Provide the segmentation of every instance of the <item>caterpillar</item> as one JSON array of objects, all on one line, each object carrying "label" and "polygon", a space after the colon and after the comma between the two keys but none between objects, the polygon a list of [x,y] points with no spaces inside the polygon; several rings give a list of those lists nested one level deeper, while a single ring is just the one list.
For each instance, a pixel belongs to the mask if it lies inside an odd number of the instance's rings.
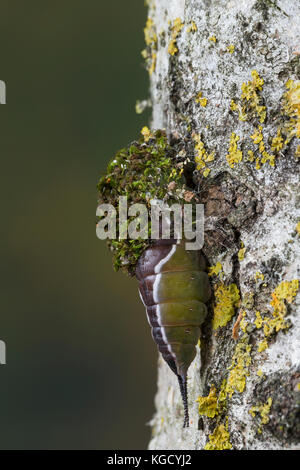
[{"label": "caterpillar", "polygon": [[207,273],[205,271],[205,262],[204,258],[199,250],[186,250],[184,240],[178,241],[174,239],[165,240],[161,239],[146,249],[137,262],[136,275],[139,285],[139,293],[146,310],[148,321],[151,327],[153,337],[163,358],[171,369],[177,376],[184,408],[184,420],[183,427],[189,427],[189,418],[187,384],[187,371],[196,354],[196,346],[200,337],[200,327],[206,317],[207,309],[205,303],[209,300],[211,292]]},{"label": "caterpillar", "polygon": [[[113,263],[116,270],[121,269],[131,276],[136,275],[139,285],[140,295],[145,306],[153,337],[163,358],[177,377],[184,406],[184,427],[189,427],[189,418],[187,388],[187,375],[188,369],[196,354],[196,345],[200,336],[200,327],[207,313],[205,302],[210,298],[210,289],[208,277],[205,271],[205,261],[200,251],[185,249],[185,240],[177,241],[173,230],[167,239],[154,240],[146,239],[123,239],[117,229],[109,236],[105,233],[102,239],[108,239],[108,244],[113,256]],[[140,139],[131,143],[128,147],[118,151],[108,166],[106,174],[102,175],[98,183],[99,203],[105,205],[103,212],[107,211],[107,204],[113,206],[116,221],[120,223],[119,198],[126,196],[128,204],[143,203],[148,207],[151,200],[164,201],[170,208],[173,203],[182,205],[191,200],[186,181],[183,169],[188,167],[186,158],[180,155],[186,155],[185,149],[186,141],[178,139],[169,142],[165,131],[161,130],[146,133],[144,128]]]}]

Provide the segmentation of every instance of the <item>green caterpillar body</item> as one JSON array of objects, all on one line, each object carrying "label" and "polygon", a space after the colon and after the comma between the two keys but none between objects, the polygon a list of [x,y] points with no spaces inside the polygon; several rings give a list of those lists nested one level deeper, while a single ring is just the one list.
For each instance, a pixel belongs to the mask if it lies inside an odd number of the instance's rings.
[{"label": "green caterpillar body", "polygon": [[174,240],[160,240],[145,250],[138,261],[136,269],[136,276],[139,282],[139,290],[141,298],[146,308],[147,317],[152,330],[152,336],[157,345],[160,352],[172,371],[177,375],[185,411],[184,422],[184,427],[189,427],[189,417],[187,399],[187,371],[196,354],[196,346],[200,337],[200,327],[205,319],[207,312],[206,303],[210,297],[210,287],[207,273],[205,271],[205,261],[200,251],[196,250],[186,250],[184,241],[178,242]]}]

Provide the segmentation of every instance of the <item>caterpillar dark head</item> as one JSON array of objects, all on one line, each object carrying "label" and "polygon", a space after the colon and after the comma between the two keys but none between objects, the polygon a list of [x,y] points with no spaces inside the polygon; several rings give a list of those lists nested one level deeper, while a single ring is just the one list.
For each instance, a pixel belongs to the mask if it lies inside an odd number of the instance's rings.
[{"label": "caterpillar dark head", "polygon": [[136,269],[136,276],[139,282],[139,291],[143,302],[146,308],[147,317],[152,329],[152,336],[157,345],[160,352],[172,371],[177,375],[181,394],[184,406],[184,427],[189,426],[189,420],[187,394],[187,371],[196,354],[196,348],[200,335],[200,327],[204,320],[207,313],[205,302],[210,298],[210,289],[208,277],[205,271],[205,261],[200,251],[192,250],[186,250],[184,240],[179,243],[174,240],[160,240],[145,250],[138,261]]}]

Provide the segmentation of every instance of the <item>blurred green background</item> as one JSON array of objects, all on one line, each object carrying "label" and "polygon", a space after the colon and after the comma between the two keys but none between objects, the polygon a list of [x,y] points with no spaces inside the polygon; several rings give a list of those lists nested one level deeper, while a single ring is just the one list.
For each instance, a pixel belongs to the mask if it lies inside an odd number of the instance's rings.
[{"label": "blurred green background", "polygon": [[1,305],[0,338],[7,344],[7,365],[0,367],[0,449],[140,449],[146,447],[150,437],[150,428],[146,426],[154,410],[153,400],[156,388],[156,350],[138,293],[136,281],[112,270],[111,259],[105,243],[97,239],[95,233],[96,188],[97,180],[116,150],[133,140],[149,119],[149,114],[135,115],[135,101],[148,97],[148,76],[142,65],[140,51],[144,48],[143,28],[147,14],[142,0],[123,1],[69,0],[47,2],[2,0],[0,20],[1,78],[7,85],[7,104],[0,106],[1,132],[1,213],[2,217],[1,266]]}]

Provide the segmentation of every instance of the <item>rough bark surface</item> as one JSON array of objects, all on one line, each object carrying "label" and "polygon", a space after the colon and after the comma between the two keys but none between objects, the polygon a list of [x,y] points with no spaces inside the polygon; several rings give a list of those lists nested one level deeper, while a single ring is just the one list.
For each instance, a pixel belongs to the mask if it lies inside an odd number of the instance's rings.
[{"label": "rough bark surface", "polygon": [[[300,379],[300,320],[297,311],[300,295],[296,296],[297,260],[299,249],[299,234],[296,229],[299,220],[298,171],[296,153],[300,142],[294,134],[287,144],[272,142],[281,126],[290,122],[283,109],[288,80],[300,80],[300,0],[148,0],[150,25],[155,34],[148,42],[148,51],[153,71],[150,76],[153,111],[152,129],[165,128],[169,134],[185,139],[188,158],[192,161],[198,153],[198,169],[191,174],[189,184],[194,186],[206,208],[206,241],[204,250],[209,266],[222,265],[222,271],[210,277],[216,295],[209,305],[209,314],[202,331],[201,345],[189,370],[190,428],[182,429],[183,408],[176,378],[163,360],[159,359],[156,413],[152,421],[153,433],[149,449],[224,449],[296,449],[300,439],[299,409]],[[241,297],[239,302],[221,297],[224,313],[233,308],[233,317],[223,326],[213,329],[212,324],[218,302],[218,288],[235,284]],[[257,103],[242,97],[242,86],[253,79],[253,69],[264,82],[262,86],[257,85]],[[198,397],[207,397],[211,391],[210,400],[203,400],[200,415]],[[264,164],[263,150],[275,158],[267,160]],[[229,150],[232,133],[239,137],[232,146]],[[282,130],[284,141],[289,131]],[[214,151],[214,159],[206,159]],[[264,145],[259,147],[261,134]],[[236,324],[238,315],[242,323]],[[206,153],[201,152],[202,143]],[[235,340],[232,334],[235,325]]]}]

